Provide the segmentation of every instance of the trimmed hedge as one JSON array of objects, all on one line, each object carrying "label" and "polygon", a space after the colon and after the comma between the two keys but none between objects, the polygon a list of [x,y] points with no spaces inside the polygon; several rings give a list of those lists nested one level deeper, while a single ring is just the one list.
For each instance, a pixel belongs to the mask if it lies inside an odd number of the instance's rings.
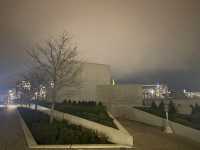
[{"label": "trimmed hedge", "polygon": [[[108,113],[107,115],[106,107],[101,104],[103,103],[97,103],[92,101],[86,102],[81,102],[69,101],[65,101],[62,103],[56,103],[55,105],[55,109],[59,111],[67,113],[81,117],[95,122],[100,123],[107,126],[112,127],[117,129],[116,125],[113,123],[113,119],[109,117]],[[44,101],[40,101],[40,105],[50,108],[51,107],[51,103],[48,103]]]},{"label": "trimmed hedge", "polygon": [[28,108],[24,108],[20,107],[22,108],[18,108],[19,111],[29,128],[38,144],[107,144],[111,142],[108,142],[107,137],[101,134],[97,134],[95,131],[81,127],[81,126],[74,125],[69,123],[65,121],[60,121],[54,120],[53,124],[49,124],[49,116],[41,112],[37,111]]},{"label": "trimmed hedge", "polygon": [[[171,101],[170,100],[169,107],[169,120],[176,122],[189,127],[200,130],[200,106],[196,105],[195,106],[191,106],[192,108],[192,113],[189,115],[180,114],[176,111],[174,103]],[[164,118],[166,118],[166,115],[164,111],[164,104],[162,101],[158,107],[155,103],[154,101],[151,106],[152,107],[134,107],[141,110],[155,115]]]}]

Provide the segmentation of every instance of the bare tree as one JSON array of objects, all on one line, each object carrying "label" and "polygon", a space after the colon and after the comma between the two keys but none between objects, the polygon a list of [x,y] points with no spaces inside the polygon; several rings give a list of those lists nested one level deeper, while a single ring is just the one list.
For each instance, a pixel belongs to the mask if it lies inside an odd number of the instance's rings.
[{"label": "bare tree", "polygon": [[81,70],[81,66],[79,62],[77,60],[77,47],[73,45],[71,41],[72,37],[67,33],[63,33],[62,35],[55,38],[51,40],[47,40],[43,45],[39,45],[35,48],[29,51],[27,51],[29,55],[40,69],[41,69],[47,74],[49,79],[50,79],[51,85],[51,90],[47,90],[52,92],[51,93],[51,110],[50,123],[52,123],[54,118],[53,111],[54,113],[55,102],[58,96],[58,92],[64,88],[65,87],[74,87],[79,85],[79,81],[77,79],[77,75],[80,71]]}]

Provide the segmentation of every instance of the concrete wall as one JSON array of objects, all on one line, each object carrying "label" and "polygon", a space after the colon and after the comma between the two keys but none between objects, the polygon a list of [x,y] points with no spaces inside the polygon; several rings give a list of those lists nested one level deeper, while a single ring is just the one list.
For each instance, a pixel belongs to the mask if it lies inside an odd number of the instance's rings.
[{"label": "concrete wall", "polygon": [[[133,146],[133,136],[129,135],[129,134],[119,130],[106,126],[103,125],[92,121],[75,116],[65,113],[60,112],[58,111],[54,111],[54,114],[55,118],[62,120],[64,119],[71,123],[78,125],[80,125],[86,128],[94,130],[107,136],[109,141],[113,142],[113,143],[130,146]],[[38,106],[38,110],[43,112],[47,114],[50,114],[50,109],[46,108],[47,107]],[[30,107],[33,109],[34,109],[34,106]]]},{"label": "concrete wall", "polygon": [[122,84],[120,85],[114,85],[116,86],[108,85],[101,85],[97,86],[97,97],[98,101],[101,101],[109,106],[112,104],[113,105],[142,105],[142,91],[143,93],[142,85],[136,84]]},{"label": "concrete wall", "polygon": [[[127,119],[136,121],[151,125],[163,128],[165,124],[166,120],[164,119],[151,114],[134,108],[128,107],[116,107],[111,109],[114,115],[118,117],[122,117]],[[189,138],[195,141],[200,142],[200,131],[186,126],[180,124],[175,122],[169,121],[169,124],[173,130],[175,134],[185,137]]]},{"label": "concrete wall", "polygon": [[109,65],[90,63],[82,63],[81,66],[81,71],[77,78],[81,83],[80,87],[72,88],[66,88],[61,91],[60,90],[59,97],[57,100],[58,101],[69,100],[69,99],[77,101],[96,101],[97,97],[96,90],[97,85],[110,85],[111,83],[111,73]]}]

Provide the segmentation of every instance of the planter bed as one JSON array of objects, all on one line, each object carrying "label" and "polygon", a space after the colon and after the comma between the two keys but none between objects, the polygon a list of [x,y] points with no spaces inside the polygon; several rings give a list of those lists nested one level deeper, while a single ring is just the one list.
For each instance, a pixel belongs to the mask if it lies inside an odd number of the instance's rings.
[{"label": "planter bed", "polygon": [[[73,102],[66,102],[62,103],[56,103],[55,105],[55,109],[62,112],[67,113],[81,117],[85,119],[87,119],[104,125],[118,129],[117,128],[115,124],[114,125],[113,119],[109,116],[107,112],[106,107],[101,104],[97,104],[94,102],[77,102],[79,103]],[[49,108],[51,107],[51,103],[48,103],[43,101],[39,103],[41,105]]]},{"label": "planter bed", "polygon": [[41,112],[33,110],[28,108],[24,108],[20,107],[18,109],[22,117],[26,123],[32,134],[38,145],[39,144],[45,144],[52,145],[59,144],[57,145],[68,144],[110,144],[110,143],[104,135],[97,134],[95,131],[81,127],[81,126],[74,125],[69,123],[65,121],[60,121],[54,120],[53,124],[49,124],[49,116]]}]

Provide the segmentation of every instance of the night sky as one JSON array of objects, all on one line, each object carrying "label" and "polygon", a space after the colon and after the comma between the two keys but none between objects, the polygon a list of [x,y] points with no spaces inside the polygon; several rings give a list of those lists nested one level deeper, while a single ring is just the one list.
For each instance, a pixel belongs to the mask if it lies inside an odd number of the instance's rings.
[{"label": "night sky", "polygon": [[180,89],[185,87],[197,90],[200,90],[200,0],[39,0],[0,0],[0,89],[5,89],[12,86],[18,75],[25,70],[28,59],[24,51],[30,48],[39,42],[63,32],[64,30],[70,32],[73,36],[74,43],[76,43],[79,49],[79,54],[82,60],[92,62],[109,64],[111,66],[113,78],[122,83],[144,83],[146,84],[156,82],[167,83],[170,87]]}]

